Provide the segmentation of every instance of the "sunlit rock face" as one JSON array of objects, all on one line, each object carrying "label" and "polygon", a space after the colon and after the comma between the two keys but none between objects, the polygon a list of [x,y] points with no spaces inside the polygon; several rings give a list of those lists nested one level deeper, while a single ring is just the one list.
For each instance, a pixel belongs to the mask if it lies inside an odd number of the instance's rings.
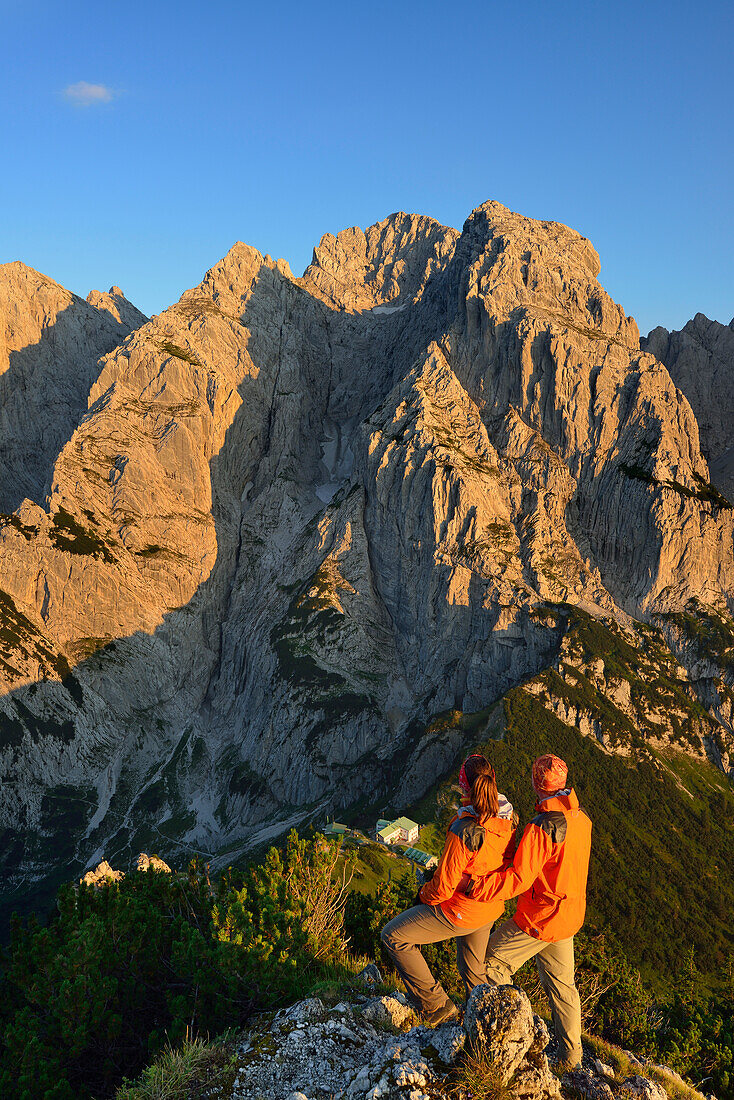
[{"label": "sunlit rock face", "polygon": [[[644,630],[662,626],[682,663],[671,672],[709,713],[692,716],[690,746],[726,767],[731,725],[726,662],[704,661],[677,619],[696,603],[730,631],[733,590],[732,510],[710,484],[694,411],[661,362],[640,347],[637,328],[598,283],[599,260],[589,241],[563,225],[529,220],[491,201],[473,212],[460,233],[425,217],[396,214],[369,228],[324,236],[303,276],[239,243],[179,302],[148,322],[115,289],[84,302],[16,264],[0,299],[0,329],[12,332],[15,378],[36,378],[34,399],[52,457],[33,465],[13,385],[2,389],[8,500],[1,523],[0,662],[0,812],[8,889],[92,864],[134,846],[168,855],[199,851],[225,860],[295,823],[351,803],[380,803],[395,786],[417,798],[450,763],[462,744],[461,730],[435,718],[448,710],[477,715],[522,681],[548,693],[538,675],[558,661],[569,618],[552,610],[573,605],[640,647],[650,643]],[[548,701],[554,712],[610,749],[582,711]],[[634,710],[618,677],[602,669],[594,682]]]}]

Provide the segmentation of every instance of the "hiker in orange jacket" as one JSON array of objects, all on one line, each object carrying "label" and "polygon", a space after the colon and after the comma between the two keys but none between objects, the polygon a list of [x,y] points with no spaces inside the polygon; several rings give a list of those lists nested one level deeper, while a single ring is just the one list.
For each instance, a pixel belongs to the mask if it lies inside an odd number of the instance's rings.
[{"label": "hiker in orange jacket", "polygon": [[485,878],[471,888],[471,896],[478,901],[499,902],[520,895],[515,917],[501,925],[489,939],[486,960],[486,981],[496,984],[508,984],[516,970],[528,959],[535,957],[539,976],[550,1003],[555,1031],[559,1062],[565,1070],[580,1064],[582,1055],[580,1002],[574,975],[573,937],[584,922],[592,824],[586,813],[581,809],[575,792],[566,786],[568,769],[565,763],[552,753],[535,760],[532,770],[532,783],[537,796],[536,806],[537,816],[526,826],[510,866]]},{"label": "hiker in orange jacket", "polygon": [[431,881],[421,887],[418,904],[390,921],[382,931],[382,942],[401,976],[411,999],[431,1027],[459,1015],[458,1010],[428,968],[419,946],[456,937],[458,968],[468,992],[485,980],[485,955],[492,924],[505,908],[501,901],[482,901],[468,895],[471,882],[501,867],[506,859],[513,835],[513,807],[497,791],[494,769],[484,755],[471,755],[462,766],[458,779],[463,793],[462,806],[450,823],[442,856]]}]

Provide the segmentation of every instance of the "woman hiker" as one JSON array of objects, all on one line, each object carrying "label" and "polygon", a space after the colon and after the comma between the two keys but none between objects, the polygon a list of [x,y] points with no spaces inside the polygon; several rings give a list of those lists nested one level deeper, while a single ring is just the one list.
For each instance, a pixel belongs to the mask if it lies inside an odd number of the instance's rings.
[{"label": "woman hiker", "polygon": [[459,782],[463,795],[462,804],[449,826],[442,856],[432,878],[419,892],[420,903],[399,915],[387,924],[381,934],[382,943],[403,980],[411,1000],[430,1027],[459,1016],[459,1011],[432,974],[420,950],[420,945],[456,938],[458,968],[468,993],[477,985],[485,981],[485,953],[493,923],[503,912],[505,903],[476,901],[466,894],[472,882],[502,868],[505,861],[511,858],[514,827],[512,806],[497,790],[494,768],[483,755],[475,754],[467,758],[460,770]]}]

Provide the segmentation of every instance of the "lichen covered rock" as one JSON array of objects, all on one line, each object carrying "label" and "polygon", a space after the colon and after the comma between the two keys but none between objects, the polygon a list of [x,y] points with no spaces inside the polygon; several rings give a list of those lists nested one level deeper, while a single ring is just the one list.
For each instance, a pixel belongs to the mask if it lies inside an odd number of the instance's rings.
[{"label": "lichen covered rock", "polygon": [[379,1025],[389,1025],[402,1030],[406,1024],[415,1020],[415,1014],[413,1010],[408,1004],[403,994],[396,993],[395,995],[378,997],[369,1002],[362,1010],[362,1015],[368,1020]]}]

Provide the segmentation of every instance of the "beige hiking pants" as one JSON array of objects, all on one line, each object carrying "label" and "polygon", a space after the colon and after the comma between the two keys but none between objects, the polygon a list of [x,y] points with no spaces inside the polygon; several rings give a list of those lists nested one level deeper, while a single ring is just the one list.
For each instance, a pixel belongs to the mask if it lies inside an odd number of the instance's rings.
[{"label": "beige hiking pants", "polygon": [[385,926],[381,934],[382,943],[400,975],[415,1007],[424,1012],[431,1012],[445,1004],[448,998],[441,984],[435,980],[418,946],[456,938],[457,965],[468,994],[475,986],[485,982],[485,956],[492,926],[491,922],[477,929],[461,930],[461,935],[457,936],[458,928],[445,917],[440,907],[421,904],[400,914]]},{"label": "beige hiking pants", "polygon": [[573,937],[553,943],[542,941],[523,932],[511,919],[498,927],[489,939],[486,960],[486,981],[498,985],[510,984],[512,976],[525,962],[534,957],[540,980],[549,1000],[560,1059],[576,1064],[582,1058],[580,998],[575,983]]}]

